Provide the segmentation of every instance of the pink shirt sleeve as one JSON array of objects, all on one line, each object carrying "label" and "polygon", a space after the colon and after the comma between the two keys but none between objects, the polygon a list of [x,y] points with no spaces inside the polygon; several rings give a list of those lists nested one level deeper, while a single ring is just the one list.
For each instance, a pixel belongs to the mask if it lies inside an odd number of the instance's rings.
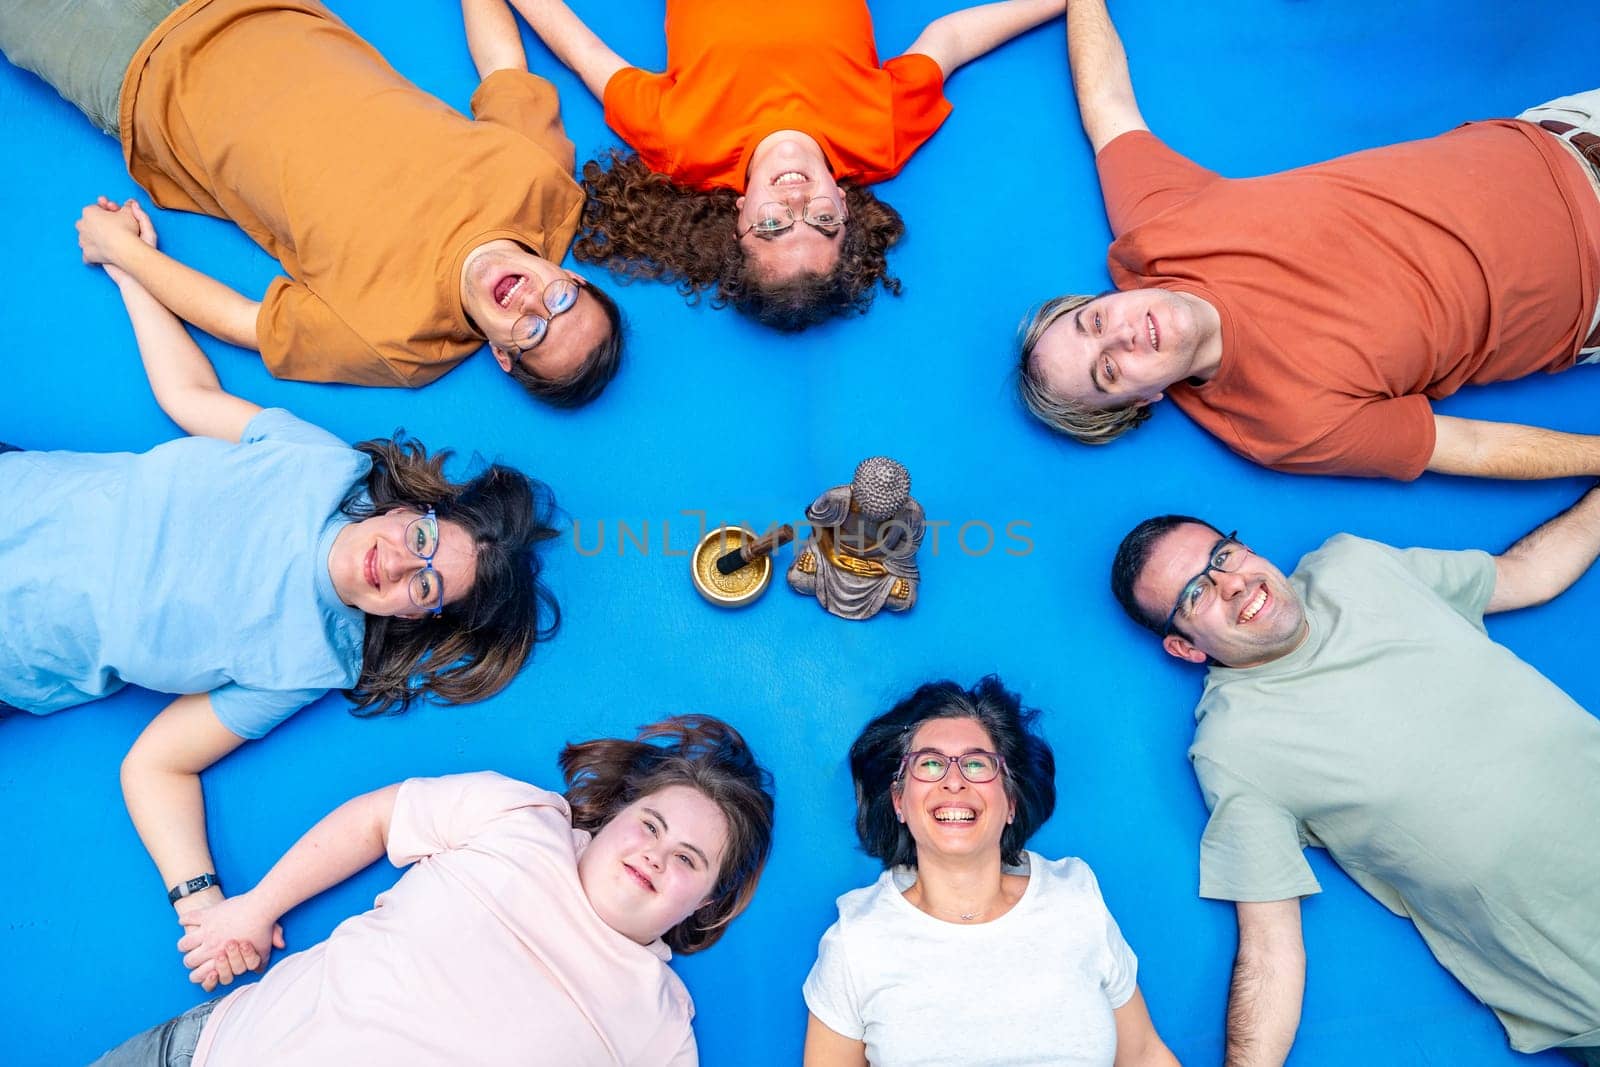
[{"label": "pink shirt sleeve", "polygon": [[1164,210],[1187,199],[1221,177],[1173,151],[1147,130],[1136,130],[1119,135],[1102,149],[1096,159],[1107,217],[1114,235],[1118,236],[1146,222]]},{"label": "pink shirt sleeve", "polygon": [[570,811],[563,797],[491,771],[432,778],[412,778],[403,783],[397,795],[388,838],[388,857],[396,867],[406,866],[428,856],[464,846],[504,814],[527,808],[548,808],[553,816],[570,821]]}]

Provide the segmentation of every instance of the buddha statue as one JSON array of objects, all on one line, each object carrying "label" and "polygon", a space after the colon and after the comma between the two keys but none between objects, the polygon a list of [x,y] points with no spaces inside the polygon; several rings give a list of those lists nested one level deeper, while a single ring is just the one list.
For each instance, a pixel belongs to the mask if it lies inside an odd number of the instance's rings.
[{"label": "buddha statue", "polygon": [[915,556],[925,533],[924,509],[910,496],[910,476],[901,464],[885,457],[871,457],[858,464],[851,484],[829,488],[805,509],[812,533],[787,572],[787,581],[796,592],[816,597],[822,607],[838,617],[857,620],[870,618],[881,610],[907,611],[915,604],[919,577]]}]

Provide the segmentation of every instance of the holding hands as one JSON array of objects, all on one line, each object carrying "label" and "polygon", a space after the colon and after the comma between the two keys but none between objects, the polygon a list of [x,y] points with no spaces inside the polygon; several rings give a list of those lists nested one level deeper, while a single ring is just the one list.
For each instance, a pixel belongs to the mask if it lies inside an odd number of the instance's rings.
[{"label": "holding hands", "polygon": [[158,239],[152,220],[140,204],[131,198],[119,205],[102,196],[84,209],[76,226],[84,264],[103,265],[108,274],[120,285],[133,279],[119,264],[119,249],[126,247],[126,243],[132,237],[153,248],[157,247]]},{"label": "holding hands", "polygon": [[227,985],[247,971],[264,972],[274,948],[283,950],[285,943],[278,917],[253,894],[248,893],[180,912],[179,919],[186,932],[177,943],[178,951],[185,953],[182,964],[190,970],[190,980],[210,993],[218,984]]}]

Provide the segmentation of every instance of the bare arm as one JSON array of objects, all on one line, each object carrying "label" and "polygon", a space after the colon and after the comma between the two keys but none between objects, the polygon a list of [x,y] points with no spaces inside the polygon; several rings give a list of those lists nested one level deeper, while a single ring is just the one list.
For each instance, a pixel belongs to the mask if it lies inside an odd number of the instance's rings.
[{"label": "bare arm", "polygon": [[864,1043],[841,1035],[824,1024],[813,1014],[808,1013],[808,1021],[803,1053],[803,1067],[867,1067],[867,1062]]},{"label": "bare arm", "polygon": [[922,54],[934,59],[946,79],[958,68],[1063,12],[1063,0],[1002,0],[957,11],[943,16],[930,23],[907,50],[905,54]]},{"label": "bare arm", "polygon": [[[208,845],[200,772],[242,744],[244,740],[223,726],[216,716],[207,694],[182,696],[150,721],[125,758],[121,768],[122,787],[129,814],[142,842],[156,864],[165,889],[216,870]],[[180,899],[174,905],[181,923],[189,912],[223,901],[222,889],[213,887]]]},{"label": "bare arm", "polygon": [[1435,415],[1436,443],[1426,469],[1443,474],[1525,480],[1578,476],[1600,476],[1600,436],[1575,434],[1516,424]]},{"label": "bare arm", "polygon": [[1592,488],[1571,507],[1526,535],[1496,558],[1496,583],[1485,613],[1495,613],[1546,602],[1568,589],[1589,568],[1600,554],[1600,488]]},{"label": "bare arm", "polygon": [[511,0],[512,5],[521,13],[533,30],[562,63],[577,74],[594,97],[602,101],[606,85],[614,74],[628,65],[579,19],[562,0]]},{"label": "bare arm", "polygon": [[142,240],[139,227],[126,225],[129,210],[137,212],[139,226],[149,227],[149,218],[132,200],[119,207],[102,198],[100,204],[86,207],[77,226],[84,262],[124,270],[159,302],[180,318],[235,346],[259,351],[255,325],[261,302],[251,300],[220,282],[185,265],[157,250],[153,241]]},{"label": "bare arm", "polygon": [[1116,1034],[1116,1050],[1114,1067],[1179,1067],[1178,1060],[1163,1043],[1156,1030],[1141,992],[1136,988],[1132,997],[1121,1007],[1113,1011]]},{"label": "bare arm", "polygon": [[1299,899],[1237,904],[1238,944],[1228,1008],[1225,1067],[1253,1067],[1282,1064],[1291,1048],[1299,1020],[1305,980],[1305,956],[1301,929]]},{"label": "bare arm", "polygon": [[1067,43],[1069,62],[1083,127],[1096,153],[1122,133],[1148,128],[1137,106],[1124,47],[1107,11],[1104,0],[1067,0]]},{"label": "bare arm", "polygon": [[461,0],[462,15],[469,51],[481,80],[500,69],[527,70],[526,56],[514,14],[503,0]]},{"label": "bare arm", "polygon": [[[244,962],[253,968],[260,958],[255,947],[275,929],[279,919],[296,905],[341,882],[384,856],[399,784],[361,795],[342,804],[303,835],[252,890],[210,907],[194,910],[182,919],[187,931],[178,944],[194,981],[203,983],[218,960],[227,958],[230,952],[243,952]],[[283,948],[281,936],[274,943]]]}]

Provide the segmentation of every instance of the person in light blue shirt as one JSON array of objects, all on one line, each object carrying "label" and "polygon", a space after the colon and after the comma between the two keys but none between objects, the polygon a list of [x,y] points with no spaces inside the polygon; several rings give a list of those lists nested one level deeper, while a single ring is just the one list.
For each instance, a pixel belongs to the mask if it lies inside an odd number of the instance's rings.
[{"label": "person in light blue shirt", "polygon": [[[498,464],[464,484],[442,475],[444,458],[405,438],[350,445],[280,409],[265,409],[222,391],[212,366],[175,317],[126,274],[108,266],[128,309],[153,391],[164,411],[190,435],[138,455],[0,450],[0,483],[7,491],[9,520],[0,530],[0,703],[40,716],[102,697],[130,684],[179,696],[146,727],[123,763],[124,792],[134,824],[164,879],[181,922],[223,898],[207,843],[199,772],[332,689],[344,689],[361,715],[401,710],[426,695],[449,704],[481,699],[503,688],[559,620],[556,603],[539,581],[538,543],[554,535],[547,521],[554,504],[545,486]],[[136,204],[100,206],[153,245],[155,232]]]}]

